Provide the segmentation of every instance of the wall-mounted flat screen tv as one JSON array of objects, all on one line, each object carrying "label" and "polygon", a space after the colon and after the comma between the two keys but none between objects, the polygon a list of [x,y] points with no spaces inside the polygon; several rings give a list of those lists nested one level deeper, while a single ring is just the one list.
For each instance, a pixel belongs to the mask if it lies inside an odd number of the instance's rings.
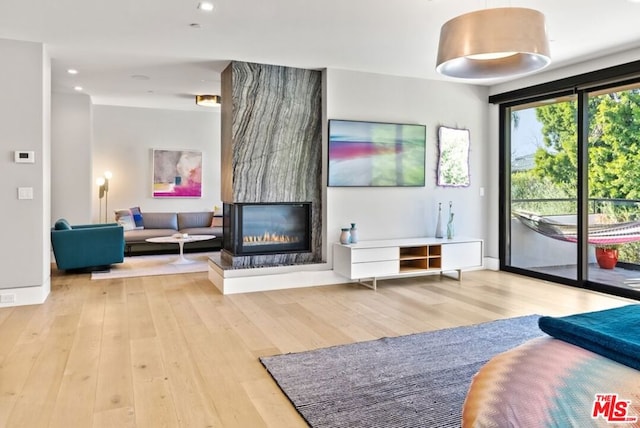
[{"label": "wall-mounted flat screen tv", "polygon": [[402,124],[341,120],[331,119],[329,123],[328,161],[328,186],[341,187],[416,187],[425,185],[425,159],[426,125]]}]

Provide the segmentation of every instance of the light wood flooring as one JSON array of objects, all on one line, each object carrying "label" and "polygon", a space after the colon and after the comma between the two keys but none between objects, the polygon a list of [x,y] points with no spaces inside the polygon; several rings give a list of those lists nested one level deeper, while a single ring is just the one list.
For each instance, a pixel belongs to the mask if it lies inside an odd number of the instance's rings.
[{"label": "light wood flooring", "polygon": [[492,271],[464,272],[462,282],[436,276],[380,281],[377,292],[352,284],[226,296],[221,296],[203,273],[91,281],[88,274],[66,275],[53,272],[51,295],[43,305],[0,309],[0,427],[62,427],[66,428],[133,427],[242,427],[302,427],[306,425],[259,362],[258,357],[470,324],[533,313],[559,315],[625,305],[627,300]]}]

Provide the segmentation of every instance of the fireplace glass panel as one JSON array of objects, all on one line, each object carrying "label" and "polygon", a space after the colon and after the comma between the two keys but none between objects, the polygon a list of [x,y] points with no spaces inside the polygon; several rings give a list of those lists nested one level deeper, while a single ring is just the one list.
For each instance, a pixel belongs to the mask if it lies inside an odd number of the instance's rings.
[{"label": "fireplace glass panel", "polygon": [[310,203],[238,203],[229,205],[230,213],[229,227],[233,255],[246,255],[269,254],[310,251]]}]

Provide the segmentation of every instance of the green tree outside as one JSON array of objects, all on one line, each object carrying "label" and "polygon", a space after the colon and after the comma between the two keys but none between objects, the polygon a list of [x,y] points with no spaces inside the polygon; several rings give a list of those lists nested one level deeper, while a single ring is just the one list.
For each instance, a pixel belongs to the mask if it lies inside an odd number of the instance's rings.
[{"label": "green tree outside", "polygon": [[[588,142],[589,166],[589,198],[640,199],[640,89],[635,89],[589,97],[589,133]],[[577,187],[577,107],[575,102],[562,102],[536,108],[536,118],[542,123],[543,145],[535,154],[534,175],[540,178],[549,178],[555,185]]]}]

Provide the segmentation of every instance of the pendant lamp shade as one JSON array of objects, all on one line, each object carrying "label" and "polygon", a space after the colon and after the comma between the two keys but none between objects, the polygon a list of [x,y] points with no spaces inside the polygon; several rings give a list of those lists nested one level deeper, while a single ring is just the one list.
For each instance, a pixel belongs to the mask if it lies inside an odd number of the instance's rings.
[{"label": "pendant lamp shade", "polygon": [[441,74],[455,78],[478,79],[501,78],[540,70],[550,64],[551,59],[544,15],[540,12],[532,9],[507,7],[481,10],[462,15],[447,21],[441,29],[436,69]]}]

